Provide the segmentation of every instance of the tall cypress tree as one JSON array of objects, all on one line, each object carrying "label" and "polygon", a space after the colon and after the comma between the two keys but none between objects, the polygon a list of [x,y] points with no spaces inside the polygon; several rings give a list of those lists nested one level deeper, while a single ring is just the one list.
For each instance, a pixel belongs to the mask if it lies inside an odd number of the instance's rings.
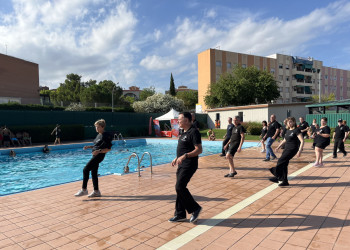
[{"label": "tall cypress tree", "polygon": [[169,94],[173,96],[176,96],[176,93],[174,81],[172,73],[171,74],[170,81],[170,85]]}]

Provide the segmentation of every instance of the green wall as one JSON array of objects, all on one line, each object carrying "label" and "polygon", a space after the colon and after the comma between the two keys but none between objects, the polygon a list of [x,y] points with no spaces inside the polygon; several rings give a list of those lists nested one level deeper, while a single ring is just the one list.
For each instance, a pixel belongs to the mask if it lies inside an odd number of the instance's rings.
[{"label": "green wall", "polygon": [[[52,125],[54,129],[54,124],[70,125],[77,124],[81,124],[84,126],[85,138],[94,138],[96,134],[94,127],[94,122],[99,119],[105,119],[107,124],[107,131],[119,131],[125,136],[143,136],[148,135],[149,122],[150,116],[153,119],[164,114],[162,113],[149,113],[107,112],[79,112],[57,111],[26,111],[4,110],[0,110],[0,126],[7,125],[11,130],[11,126],[39,126]],[[200,123],[202,128],[207,127],[207,114],[197,114],[196,118]]]},{"label": "green wall", "polygon": [[313,118],[314,119],[316,119],[319,125],[322,117],[327,117],[328,121],[328,126],[332,128],[335,128],[338,124],[338,119],[342,119],[347,121],[348,127],[350,123],[350,114],[348,113],[331,113],[329,114],[310,114],[306,115],[306,120],[311,126]]}]

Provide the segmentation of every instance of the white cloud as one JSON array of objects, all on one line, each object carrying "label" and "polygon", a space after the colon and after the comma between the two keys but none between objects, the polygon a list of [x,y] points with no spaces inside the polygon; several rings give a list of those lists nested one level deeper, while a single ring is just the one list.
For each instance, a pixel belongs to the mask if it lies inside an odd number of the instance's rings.
[{"label": "white cloud", "polygon": [[205,17],[210,18],[215,18],[217,15],[216,11],[213,9],[211,9],[207,11],[206,10]]},{"label": "white cloud", "polygon": [[175,60],[171,59],[168,57],[162,57],[155,55],[151,55],[153,56],[147,56],[141,60],[140,65],[144,67],[148,70],[153,70],[151,71],[160,70],[171,69],[177,65],[177,63]]}]

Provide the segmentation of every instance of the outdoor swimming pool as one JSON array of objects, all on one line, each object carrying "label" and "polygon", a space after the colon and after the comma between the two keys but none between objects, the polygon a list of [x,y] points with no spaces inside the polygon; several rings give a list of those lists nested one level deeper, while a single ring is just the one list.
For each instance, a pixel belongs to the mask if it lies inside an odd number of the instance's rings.
[{"label": "outdoor swimming pool", "polygon": [[[46,187],[75,181],[82,180],[82,170],[91,157],[91,150],[82,150],[83,146],[79,144],[79,148],[56,150],[46,154],[39,152],[18,153],[14,158],[7,155],[0,155],[0,196],[42,188]],[[135,152],[141,157],[144,152],[150,152],[152,156],[152,160],[153,166],[162,164],[169,163],[174,159],[176,152],[177,140],[155,139],[140,139],[136,140],[128,140],[124,143],[120,141],[113,146],[111,151],[106,156],[104,161],[100,164],[99,171],[99,175],[106,175],[115,173],[122,174],[131,153]],[[220,153],[222,141],[203,141],[203,151],[202,156]],[[129,164],[130,172],[137,172],[137,158],[132,158]],[[141,165],[149,167],[150,163],[148,155],[145,155]],[[243,146],[245,148],[255,146],[258,143],[250,142],[245,142]],[[88,143],[84,145],[92,145]],[[158,170],[152,169],[156,172]]]}]

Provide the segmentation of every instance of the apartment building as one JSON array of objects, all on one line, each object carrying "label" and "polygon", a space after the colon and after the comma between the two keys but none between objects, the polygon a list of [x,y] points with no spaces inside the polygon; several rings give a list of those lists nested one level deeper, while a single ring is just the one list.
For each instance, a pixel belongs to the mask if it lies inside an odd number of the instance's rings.
[{"label": "apartment building", "polygon": [[326,94],[335,93],[337,100],[350,98],[350,71],[324,66],[322,61],[316,60],[310,57],[308,58],[280,54],[276,54],[264,57],[260,56],[226,51],[214,49],[209,49],[198,54],[198,101],[204,111],[206,108],[204,98],[207,93],[209,86],[217,81],[224,72],[231,72],[236,64],[246,67],[254,66],[261,70],[266,70],[274,75],[278,85],[280,93],[280,98],[276,100],[276,103],[288,103],[307,102],[311,100],[311,96],[319,93],[319,82],[321,86],[321,94]]},{"label": "apartment building", "polygon": [[23,104],[40,104],[39,89],[39,65],[35,63],[27,61],[21,59],[6,55],[0,53],[0,103],[17,102]]}]

